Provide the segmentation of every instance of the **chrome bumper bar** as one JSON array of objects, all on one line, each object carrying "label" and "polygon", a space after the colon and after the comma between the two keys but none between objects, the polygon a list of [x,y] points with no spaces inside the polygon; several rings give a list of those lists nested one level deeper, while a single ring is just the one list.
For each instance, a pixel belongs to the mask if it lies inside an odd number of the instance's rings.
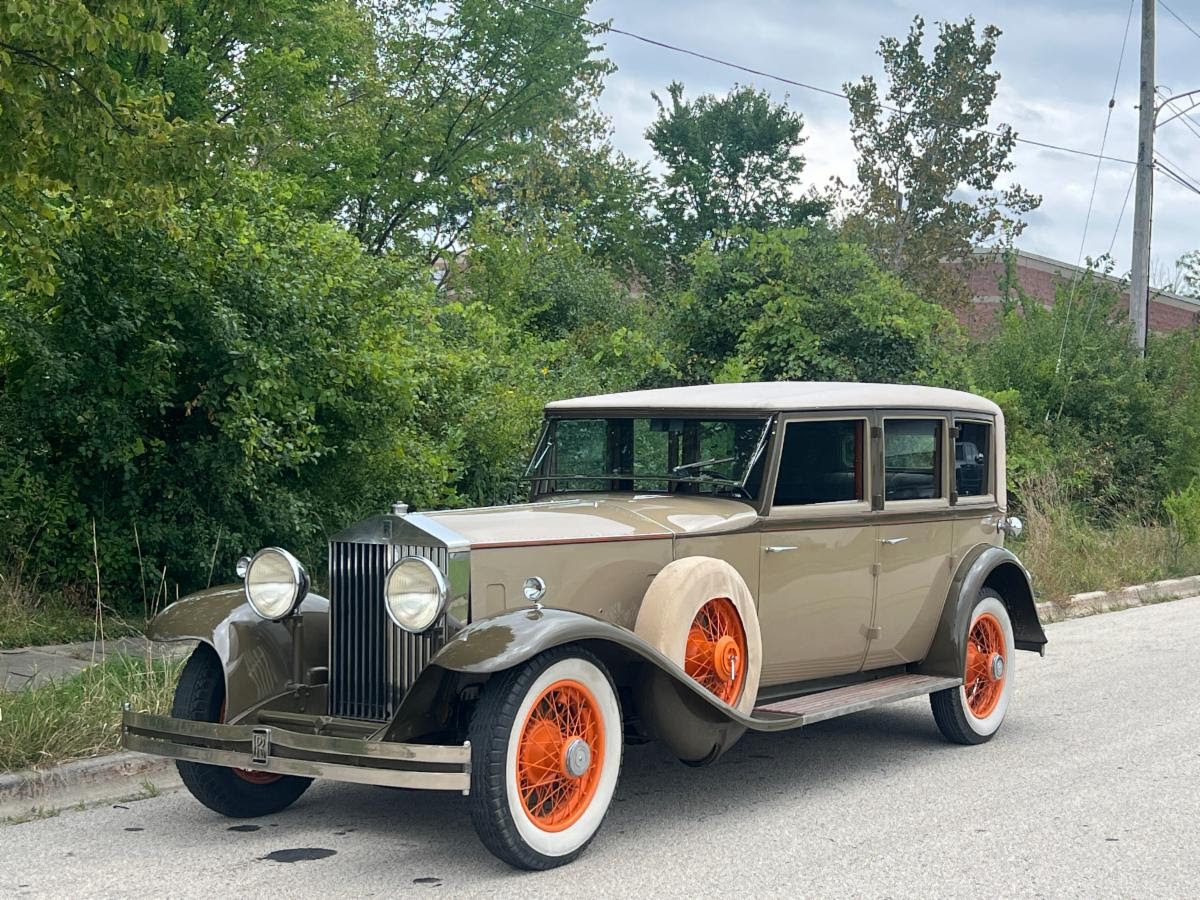
[{"label": "chrome bumper bar", "polygon": [[124,711],[122,723],[122,743],[127,749],[170,758],[255,771],[415,789],[469,791],[471,764],[470,742],[459,745],[432,745],[397,743],[301,733],[273,726],[225,725]]}]

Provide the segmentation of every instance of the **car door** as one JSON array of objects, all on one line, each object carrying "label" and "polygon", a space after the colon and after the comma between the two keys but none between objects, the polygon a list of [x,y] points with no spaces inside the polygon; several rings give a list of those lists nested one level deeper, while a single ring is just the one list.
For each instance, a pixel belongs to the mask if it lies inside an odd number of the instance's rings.
[{"label": "car door", "polygon": [[875,533],[878,549],[878,573],[871,636],[863,669],[875,669],[919,660],[927,650],[941,614],[952,573],[950,565],[955,533],[950,512],[949,485],[954,463],[950,448],[947,415],[930,413],[895,414],[882,412],[882,444],[877,457],[883,476],[875,505],[881,509]]},{"label": "car door", "polygon": [[873,608],[875,545],[869,490],[868,415],[849,413],[834,417],[784,417],[780,424],[781,449],[771,486],[772,501],[761,538],[759,615],[763,645],[762,685],[767,686],[855,672],[862,666]]}]

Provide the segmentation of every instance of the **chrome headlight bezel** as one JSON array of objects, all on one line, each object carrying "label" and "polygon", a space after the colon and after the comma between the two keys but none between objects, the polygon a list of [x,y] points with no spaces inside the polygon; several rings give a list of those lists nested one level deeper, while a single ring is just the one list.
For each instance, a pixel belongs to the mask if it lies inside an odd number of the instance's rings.
[{"label": "chrome headlight bezel", "polygon": [[[263,619],[275,621],[283,619],[292,614],[307,595],[310,584],[309,577],[304,567],[290,552],[278,547],[266,547],[255,553],[246,566],[243,581],[243,593],[252,610]],[[265,598],[262,594],[263,581],[255,584],[256,567],[261,575],[263,566],[274,565],[278,567],[275,574],[280,577],[273,583],[284,591],[273,598]]]},{"label": "chrome headlight bezel", "polygon": [[[446,611],[449,595],[448,583],[444,574],[431,560],[417,556],[404,556],[389,568],[384,580],[383,602],[388,616],[396,626],[407,632],[415,634],[423,633],[433,626]],[[423,593],[419,607],[398,610],[396,602],[401,594],[411,597],[417,593]],[[401,590],[397,580],[405,575],[418,580],[420,591],[411,586],[406,590]]]}]

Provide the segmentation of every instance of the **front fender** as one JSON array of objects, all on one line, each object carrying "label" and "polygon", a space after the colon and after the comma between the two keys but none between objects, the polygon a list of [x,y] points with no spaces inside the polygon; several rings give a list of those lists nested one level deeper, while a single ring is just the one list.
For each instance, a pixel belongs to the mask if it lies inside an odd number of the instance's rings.
[{"label": "front fender", "polygon": [[[689,706],[698,706],[692,701],[699,700],[705,716],[716,722],[730,722],[761,730],[765,723],[746,716],[721,701],[691,678],[669,658],[628,629],[583,613],[551,608],[531,608],[507,612],[475,622],[463,628],[435,655],[408,697],[429,696],[418,689],[425,680],[440,681],[442,676],[437,670],[453,672],[468,676],[489,675],[514,667],[551,648],[570,643],[586,645],[603,658],[615,658],[625,662],[646,663],[670,678],[689,700]],[[416,714],[418,710],[408,709],[407,696],[396,719]]]},{"label": "front fender", "polygon": [[999,592],[1009,613],[1017,649],[1043,653],[1047,639],[1040,623],[1028,573],[1013,553],[1005,548],[992,545],[980,545],[967,554],[961,562],[952,581],[939,623],[928,654],[914,669],[917,673],[960,678],[965,668],[966,650],[966,634],[962,623],[969,614],[982,588],[990,586]]},{"label": "front fender", "polygon": [[[241,584],[215,587],[184,597],[153,618],[147,628],[147,636],[154,641],[196,640],[209,645],[216,653],[224,668],[226,683],[226,722],[235,722],[242,714],[287,691],[291,676],[291,639],[287,626],[282,623],[262,619],[247,605]],[[328,647],[327,631],[329,600],[311,592],[301,604],[305,666],[311,668],[327,665]]]}]

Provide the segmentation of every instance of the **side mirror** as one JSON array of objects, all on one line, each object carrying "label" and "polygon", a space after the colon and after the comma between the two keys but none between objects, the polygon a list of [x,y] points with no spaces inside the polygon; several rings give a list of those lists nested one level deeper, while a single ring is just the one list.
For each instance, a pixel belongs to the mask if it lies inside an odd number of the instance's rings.
[{"label": "side mirror", "polygon": [[1022,520],[1019,517],[1011,516],[1003,520],[1001,524],[1000,529],[1007,535],[1014,538],[1020,537],[1024,528]]}]

